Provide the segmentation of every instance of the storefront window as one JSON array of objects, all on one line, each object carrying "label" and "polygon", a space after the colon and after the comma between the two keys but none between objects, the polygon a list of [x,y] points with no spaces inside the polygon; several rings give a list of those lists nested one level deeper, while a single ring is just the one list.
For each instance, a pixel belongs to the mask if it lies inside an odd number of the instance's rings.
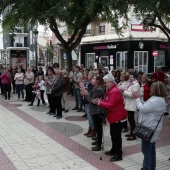
[{"label": "storefront window", "polygon": [[141,71],[145,73],[145,74],[148,73],[148,68],[147,70],[148,66],[148,52],[146,51],[135,51],[134,54],[134,70],[137,72]]},{"label": "storefront window", "polygon": [[160,66],[165,66],[165,51],[158,51],[158,55],[159,56],[155,57],[155,67]]},{"label": "storefront window", "polygon": [[86,53],[85,56],[86,64],[86,68],[89,68],[91,65],[92,67],[95,62],[95,53]]},{"label": "storefront window", "polygon": [[116,69],[121,69],[125,71],[127,68],[127,51],[119,51],[121,52],[117,52],[116,55]]}]

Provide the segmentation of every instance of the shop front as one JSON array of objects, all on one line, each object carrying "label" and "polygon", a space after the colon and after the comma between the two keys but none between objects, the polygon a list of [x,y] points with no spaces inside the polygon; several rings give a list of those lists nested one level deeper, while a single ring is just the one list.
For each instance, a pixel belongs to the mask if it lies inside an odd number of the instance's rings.
[{"label": "shop front", "polygon": [[[170,62],[168,56],[168,55],[170,48],[165,42],[153,41],[120,41],[116,42],[92,44],[81,45],[81,63],[85,65],[86,68],[89,68],[91,66],[95,66],[99,63],[101,63],[102,67],[107,66],[111,69],[120,69],[124,70],[131,69],[131,68],[138,72],[138,71],[142,71],[145,73],[151,73],[155,71],[155,67],[160,66],[162,66],[164,70],[168,69],[170,66]],[[156,50],[159,54],[155,57],[154,57],[152,52]]]}]

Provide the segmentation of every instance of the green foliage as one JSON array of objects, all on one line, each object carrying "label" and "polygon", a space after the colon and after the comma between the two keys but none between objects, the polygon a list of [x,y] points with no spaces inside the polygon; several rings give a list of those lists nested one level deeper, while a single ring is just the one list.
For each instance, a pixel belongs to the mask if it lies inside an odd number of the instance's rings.
[{"label": "green foliage", "polygon": [[144,21],[140,24],[144,24],[144,28],[147,29],[154,31],[156,27],[157,28],[161,29],[167,37],[169,42],[170,40],[170,30],[167,24],[170,23],[170,4],[170,0],[141,0],[129,0],[129,2],[132,6],[133,4],[133,11],[138,17],[139,18],[143,20]]}]

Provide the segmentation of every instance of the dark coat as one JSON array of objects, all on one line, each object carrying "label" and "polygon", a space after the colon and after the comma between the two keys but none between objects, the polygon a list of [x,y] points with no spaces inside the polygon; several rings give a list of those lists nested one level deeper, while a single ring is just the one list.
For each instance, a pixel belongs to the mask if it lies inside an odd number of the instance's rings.
[{"label": "dark coat", "polygon": [[103,112],[103,108],[101,108],[101,107],[97,105],[92,103],[91,100],[97,98],[104,98],[105,93],[104,92],[103,88],[99,87],[95,88],[97,89],[93,88],[92,92],[85,96],[85,98],[89,103],[89,113],[93,115],[96,114],[101,114]]},{"label": "dark coat", "polygon": [[63,94],[63,88],[64,82],[63,78],[60,78],[54,82],[55,84],[54,83],[53,87],[51,91],[51,95],[54,96],[62,96]]}]

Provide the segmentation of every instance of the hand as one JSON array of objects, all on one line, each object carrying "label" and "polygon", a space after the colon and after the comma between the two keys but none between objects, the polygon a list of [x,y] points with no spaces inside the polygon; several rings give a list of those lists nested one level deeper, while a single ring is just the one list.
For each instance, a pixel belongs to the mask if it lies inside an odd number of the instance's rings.
[{"label": "hand", "polygon": [[140,94],[137,92],[132,91],[132,94],[134,98],[140,98]]},{"label": "hand", "polygon": [[80,90],[82,95],[87,95],[88,93],[87,89],[85,87],[81,87]]},{"label": "hand", "polygon": [[90,101],[94,104],[98,104],[101,100],[100,98],[95,98],[97,99],[93,99]]},{"label": "hand", "polygon": [[122,89],[121,87],[120,91],[123,93],[125,90],[126,89]]}]

